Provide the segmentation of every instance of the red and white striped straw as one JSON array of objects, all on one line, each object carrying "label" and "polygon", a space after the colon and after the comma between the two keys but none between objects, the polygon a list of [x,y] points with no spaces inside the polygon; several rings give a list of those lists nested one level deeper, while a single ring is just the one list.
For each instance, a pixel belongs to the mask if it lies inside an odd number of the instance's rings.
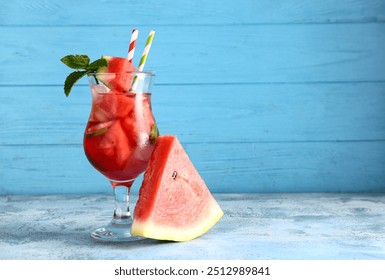
[{"label": "red and white striped straw", "polygon": [[134,55],[136,43],[137,42],[138,34],[139,31],[135,29],[133,29],[132,32],[130,43],[128,51],[128,55],[127,58],[130,63],[132,63]]}]

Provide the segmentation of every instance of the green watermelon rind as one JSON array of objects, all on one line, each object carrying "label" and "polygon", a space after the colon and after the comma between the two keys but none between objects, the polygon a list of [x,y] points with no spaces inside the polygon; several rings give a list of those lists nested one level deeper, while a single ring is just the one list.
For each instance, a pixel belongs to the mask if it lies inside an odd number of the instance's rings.
[{"label": "green watermelon rind", "polygon": [[210,206],[209,211],[211,214],[197,226],[189,229],[188,231],[175,227],[165,227],[161,225],[153,223],[148,221],[144,222],[137,220],[132,225],[131,234],[148,238],[160,240],[175,241],[179,242],[188,241],[197,238],[201,236],[207,232],[223,217],[224,213],[219,206],[214,200]]},{"label": "green watermelon rind", "polygon": [[[104,74],[109,72],[108,67],[109,66],[103,66],[97,69],[95,77],[100,81],[106,86],[109,88],[110,88],[109,83],[109,81],[113,79],[115,77],[111,77],[111,79],[106,79],[106,76],[102,75],[97,75],[100,74]],[[104,56],[103,54],[102,59],[105,59],[107,61],[107,65],[109,65],[108,64],[112,57],[110,56]]]}]

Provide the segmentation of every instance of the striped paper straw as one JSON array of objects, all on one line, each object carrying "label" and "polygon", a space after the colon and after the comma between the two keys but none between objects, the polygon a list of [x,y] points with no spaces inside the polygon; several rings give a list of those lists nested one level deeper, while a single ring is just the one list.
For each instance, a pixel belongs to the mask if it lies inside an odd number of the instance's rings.
[{"label": "striped paper straw", "polygon": [[[144,66],[146,62],[148,54],[150,50],[153,39],[155,32],[156,31],[151,30],[147,39],[143,53],[139,63],[138,69],[136,69],[140,72],[143,71]],[[139,76],[141,75],[136,75],[133,80],[132,87],[131,85],[131,90],[135,91],[137,88],[139,82],[139,78],[140,79],[144,78]]]},{"label": "striped paper straw", "polygon": [[138,71],[143,71],[144,66],[149,52],[150,50],[153,39],[155,32],[156,31],[151,30],[147,39],[143,53],[138,67]]},{"label": "striped paper straw", "polygon": [[139,31],[135,29],[133,29],[132,32],[130,43],[128,51],[128,55],[127,58],[130,63],[132,63],[134,55],[136,43],[137,42],[138,34]]}]

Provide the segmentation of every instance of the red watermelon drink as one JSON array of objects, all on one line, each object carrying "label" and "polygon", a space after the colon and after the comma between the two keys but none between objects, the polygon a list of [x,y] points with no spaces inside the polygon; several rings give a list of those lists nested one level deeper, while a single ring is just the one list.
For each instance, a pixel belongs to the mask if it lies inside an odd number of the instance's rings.
[{"label": "red watermelon drink", "polygon": [[125,187],[130,187],[134,179],[140,174],[145,171],[148,161],[153,149],[158,132],[156,124],[152,113],[151,104],[150,81],[153,77],[153,73],[148,72],[140,74],[144,80],[147,88],[143,89],[139,92],[133,92],[130,88],[133,77],[138,74],[134,72],[133,73],[115,74],[115,78],[119,78],[121,81],[112,87],[111,83],[107,83],[110,88],[99,82],[107,79],[107,75],[112,76],[108,73],[89,74],[89,79],[91,87],[92,97],[92,107],[90,116],[84,134],[84,148],[87,158],[94,167],[111,181],[114,187],[124,182]]},{"label": "red watermelon drink", "polygon": [[[92,108],[84,134],[83,144],[85,153],[90,163],[100,172],[108,178],[114,190],[116,202],[114,216],[110,224],[97,229],[90,235],[98,240],[119,241],[131,241],[138,238],[130,235],[131,217],[128,205],[129,191],[135,179],[144,172],[147,166],[158,136],[158,129],[152,112],[151,101],[151,94],[154,76],[154,72],[140,72],[118,71],[120,69],[102,69],[95,73],[88,74],[89,82],[92,95]],[[113,61],[125,58],[110,58],[109,65],[114,65]]]},{"label": "red watermelon drink", "polygon": [[151,30],[147,39],[144,50],[137,70],[132,63],[136,40],[139,31],[133,29],[127,58],[104,56],[92,62],[87,55],[68,55],[61,58],[63,63],[74,71],[68,75],[64,83],[64,93],[68,97],[75,83],[87,74],[92,95],[92,109],[85,129],[83,144],[86,156],[90,163],[110,181],[115,194],[115,207],[113,219],[107,226],[100,227],[90,234],[96,239],[106,241],[132,241],[139,238],[130,234],[132,220],[129,208],[129,197],[130,189],[135,179],[146,169],[158,135],[158,129],[151,108],[151,98],[154,75],[152,71],[142,71],[146,61],[155,32]]}]

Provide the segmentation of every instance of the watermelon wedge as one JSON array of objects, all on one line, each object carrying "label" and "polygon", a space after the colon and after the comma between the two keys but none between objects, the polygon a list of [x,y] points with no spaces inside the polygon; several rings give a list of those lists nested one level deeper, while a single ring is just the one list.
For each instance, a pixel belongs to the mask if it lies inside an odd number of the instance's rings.
[{"label": "watermelon wedge", "polygon": [[169,135],[164,135],[158,137],[154,150],[152,154],[140,189],[139,198],[135,208],[131,232],[134,235],[141,236],[154,239],[176,241],[187,241],[198,237],[204,234],[217,223],[224,213],[216,201],[176,137]]},{"label": "watermelon wedge", "polygon": [[103,56],[101,57],[107,61],[107,67],[99,67],[96,73],[96,78],[104,83],[108,88],[113,89],[117,91],[129,91],[130,87],[131,87],[132,81],[134,75],[129,73],[136,70],[134,66],[125,58],[109,56]]}]

